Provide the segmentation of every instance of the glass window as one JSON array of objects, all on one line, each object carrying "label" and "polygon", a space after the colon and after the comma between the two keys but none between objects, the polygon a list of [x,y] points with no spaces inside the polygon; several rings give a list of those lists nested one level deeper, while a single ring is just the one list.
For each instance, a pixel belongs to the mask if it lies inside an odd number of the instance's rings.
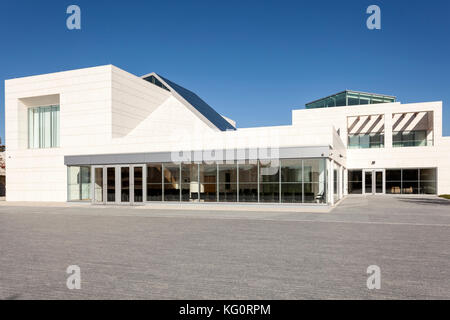
[{"label": "glass window", "polygon": [[270,182],[279,183],[279,169],[280,162],[278,161],[260,161],[260,182],[262,183],[266,183]]},{"label": "glass window", "polygon": [[182,196],[182,201],[195,201],[199,199],[199,193],[198,170],[198,164],[194,163],[182,164],[181,166],[182,188],[181,192]]},{"label": "glass window", "polygon": [[280,186],[279,183],[261,183],[260,186],[260,202],[279,202],[279,191]]},{"label": "glass window", "polygon": [[402,177],[403,181],[418,181],[419,173],[418,169],[403,169],[402,172]]},{"label": "glass window", "polygon": [[91,200],[90,191],[91,172],[89,166],[68,166],[68,201],[85,200]]},{"label": "glass window", "polygon": [[418,169],[386,169],[386,193],[397,194],[436,194],[436,168],[422,168]]},{"label": "glass window", "polygon": [[217,191],[216,187],[217,181],[217,164],[199,164],[200,184],[200,201],[213,202],[217,201]]},{"label": "glass window", "polygon": [[403,169],[402,172],[402,193],[405,194],[417,194],[419,185],[418,187],[419,170],[417,169]]},{"label": "glass window", "polygon": [[402,174],[401,169],[387,169],[386,172],[386,187],[385,189],[387,194],[401,194],[401,176]]},{"label": "glass window", "polygon": [[103,202],[103,193],[104,189],[103,182],[103,168],[98,168],[97,166],[94,171],[94,201],[98,203]]},{"label": "glass window", "polygon": [[121,202],[129,202],[130,200],[130,171],[129,167],[121,167],[120,169],[120,173],[121,181],[120,179],[121,189]]},{"label": "glass window", "polygon": [[239,181],[239,187],[238,185],[239,191],[239,202],[257,202],[258,200],[258,184],[256,183],[247,183]]},{"label": "glass window", "polygon": [[164,196],[164,201],[180,201],[180,164],[163,164]]},{"label": "glass window", "polygon": [[341,93],[336,96],[336,106],[345,106],[346,104],[346,95],[345,93]]},{"label": "glass window", "polygon": [[348,193],[351,194],[362,194],[362,170],[348,170]]},{"label": "glass window", "polygon": [[419,193],[422,194],[436,194],[437,190],[436,189],[436,170],[435,168],[432,168],[428,169],[420,169],[420,178]]},{"label": "glass window", "polygon": [[354,105],[359,105],[359,94],[356,94],[348,93],[347,97],[348,101],[348,104],[349,106]]},{"label": "glass window", "polygon": [[359,135],[349,135],[348,138],[348,148],[352,149],[355,148],[359,148]]},{"label": "glass window", "polygon": [[59,147],[59,132],[60,128],[59,123],[59,114],[60,106],[46,106],[44,107],[36,107],[28,109],[28,146],[30,149],[37,148],[50,148]]},{"label": "glass window", "polygon": [[242,183],[257,183],[258,181],[258,173],[257,164],[255,163],[239,163],[238,167],[239,173],[239,182]]},{"label": "glass window", "polygon": [[147,201],[162,201],[162,164],[147,164]]},{"label": "glass window", "polygon": [[282,183],[287,182],[293,183],[294,182],[301,182],[302,180],[302,160],[300,159],[284,159],[282,160],[281,161],[281,181]]},{"label": "glass window", "polygon": [[393,147],[406,147],[423,146],[427,146],[427,131],[425,130],[418,130],[414,131],[393,132]]},{"label": "glass window", "polygon": [[348,147],[349,149],[368,148],[383,148],[384,146],[384,133],[371,133],[369,134],[349,134],[348,137]]},{"label": "glass window", "polygon": [[302,184],[300,183],[282,183],[281,186],[281,201],[284,203],[301,203],[303,200],[303,195]]},{"label": "glass window", "polygon": [[116,168],[114,167],[109,167],[106,169],[107,175],[106,179],[107,187],[107,196],[106,201],[109,202],[115,202],[116,200]]},{"label": "glass window", "polygon": [[218,164],[219,196],[219,202],[237,202],[237,164],[235,163],[233,164]]},{"label": "glass window", "polygon": [[303,162],[303,170],[304,192],[304,202],[309,203],[326,203],[326,159],[304,159]]}]

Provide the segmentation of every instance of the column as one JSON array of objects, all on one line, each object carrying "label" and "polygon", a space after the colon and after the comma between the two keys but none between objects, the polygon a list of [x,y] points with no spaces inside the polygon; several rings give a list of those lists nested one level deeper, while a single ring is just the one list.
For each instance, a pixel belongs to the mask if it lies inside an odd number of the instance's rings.
[{"label": "column", "polygon": [[392,112],[387,112],[385,113],[384,114],[384,127],[385,141],[384,146],[385,144],[385,148],[392,148],[392,137],[393,131],[392,124],[393,126],[392,117],[393,116]]}]

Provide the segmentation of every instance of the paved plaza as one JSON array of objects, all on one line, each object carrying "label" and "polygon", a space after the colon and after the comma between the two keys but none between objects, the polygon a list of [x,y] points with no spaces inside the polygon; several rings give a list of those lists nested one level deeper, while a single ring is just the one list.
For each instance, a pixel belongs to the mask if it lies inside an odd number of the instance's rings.
[{"label": "paved plaza", "polygon": [[[450,299],[450,201],[431,196],[368,196],[364,197],[348,197],[330,212],[294,212],[270,210],[261,211],[156,209],[149,207],[115,207],[80,205],[35,205],[3,202],[0,206],[0,299]],[[66,285],[67,275],[66,270],[69,265],[78,265],[81,269],[81,290],[69,290]],[[381,290],[368,290],[366,286],[368,265],[378,265],[381,270]]]}]

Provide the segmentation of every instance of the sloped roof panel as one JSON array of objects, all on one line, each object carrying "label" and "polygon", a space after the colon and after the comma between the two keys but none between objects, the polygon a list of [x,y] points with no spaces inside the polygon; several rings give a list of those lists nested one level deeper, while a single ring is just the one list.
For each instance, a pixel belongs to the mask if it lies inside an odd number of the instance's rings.
[{"label": "sloped roof panel", "polygon": [[231,130],[235,130],[235,128],[210,106],[197,95],[193,92],[165,78],[159,75],[157,75],[181,96],[198,111],[221,131]]}]

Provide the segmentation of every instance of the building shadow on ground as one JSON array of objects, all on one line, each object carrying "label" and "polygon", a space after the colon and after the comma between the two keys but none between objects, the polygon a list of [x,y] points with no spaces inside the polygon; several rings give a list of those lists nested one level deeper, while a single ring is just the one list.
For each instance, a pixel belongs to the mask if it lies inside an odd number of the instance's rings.
[{"label": "building shadow on ground", "polygon": [[445,199],[441,199],[437,198],[438,199],[432,198],[420,198],[398,197],[397,199],[400,201],[418,204],[429,205],[435,205],[450,206],[450,201]]},{"label": "building shadow on ground", "polygon": [[[10,296],[9,296],[2,300],[17,300],[20,298],[20,294],[15,294]],[[1,300],[3,299],[0,299]]]}]

